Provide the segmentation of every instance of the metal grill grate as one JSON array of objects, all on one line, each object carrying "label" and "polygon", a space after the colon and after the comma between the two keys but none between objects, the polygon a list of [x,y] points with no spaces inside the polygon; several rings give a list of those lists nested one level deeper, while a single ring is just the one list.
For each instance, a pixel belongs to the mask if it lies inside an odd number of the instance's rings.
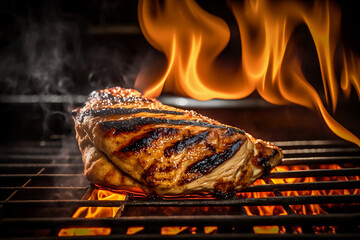
[{"label": "metal grill grate", "polygon": [[[360,237],[360,167],[360,150],[352,145],[342,141],[293,141],[275,142],[284,149],[285,159],[280,167],[286,170],[273,172],[264,180],[263,184],[250,186],[241,193],[229,199],[195,199],[175,200],[143,199],[129,196],[125,201],[113,200],[87,200],[94,189],[83,176],[83,167],[76,143],[67,142],[66,147],[60,142],[26,142],[0,148],[0,224],[2,237],[13,237],[29,239],[41,236],[47,239],[58,238],[59,229],[73,227],[111,227],[111,234],[106,237],[111,238],[137,239],[141,238],[152,239],[182,238],[191,239],[222,239],[249,238],[276,239],[280,238],[291,239],[325,238],[330,239],[347,239]],[[119,207],[115,218],[71,218],[78,207]],[[263,207],[265,206],[281,206],[284,211],[269,216],[256,213],[249,215],[246,207]],[[298,212],[294,206],[312,206],[316,203],[326,207],[324,211],[316,215],[307,215],[303,212]],[[259,234],[253,228],[257,226],[278,226],[284,229],[281,234]],[[160,235],[164,226],[187,226],[188,228],[175,236]],[[142,226],[143,230],[133,235],[126,235],[128,228]],[[216,231],[209,234],[203,231],[205,226],[216,226]],[[308,195],[319,190],[326,194]],[[92,236],[96,239],[104,239],[105,236]],[[278,182],[279,179],[290,180],[285,182]],[[301,227],[301,233],[293,229]],[[244,198],[243,194],[254,194]],[[307,181],[297,181],[293,179],[302,179]],[[264,196],[260,193],[271,193]],[[255,194],[260,194],[257,198]]]}]

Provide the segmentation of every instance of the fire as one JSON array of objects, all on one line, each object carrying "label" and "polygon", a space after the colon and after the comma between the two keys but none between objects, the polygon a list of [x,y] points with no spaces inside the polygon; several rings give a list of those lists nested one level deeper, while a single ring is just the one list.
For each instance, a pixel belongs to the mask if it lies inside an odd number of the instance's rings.
[{"label": "fire", "polygon": [[[298,183],[302,182],[304,183],[308,182],[329,181],[339,181],[360,180],[359,176],[350,177],[346,176],[334,176],[330,177],[315,177],[293,178],[274,178],[270,180],[275,184]],[[337,205],[335,204],[308,204],[304,205],[290,205],[291,211],[296,214],[309,215],[327,214],[326,208],[330,210]],[[317,190],[295,191],[283,191],[280,193],[284,196],[325,195],[345,195],[356,194],[359,189],[341,189],[337,190]],[[247,215],[288,215],[287,211],[281,206],[244,206]],[[286,233],[286,230],[284,226],[254,226],[253,229],[255,233],[262,234],[277,234]],[[273,192],[244,192],[242,193],[237,193],[238,197],[255,198],[275,197]],[[310,166],[303,166],[277,166],[272,172],[278,172],[296,170],[310,170]],[[336,229],[332,226],[327,227],[314,227],[315,232],[323,232],[334,233]],[[318,169],[342,169],[338,164],[330,164],[328,165],[320,165]],[[302,233],[301,227],[296,227],[290,230],[295,233]],[[263,179],[259,179],[252,185],[261,185],[266,183]]]},{"label": "fire", "polygon": [[[118,211],[118,207],[79,207],[72,217],[75,218],[83,217],[88,218],[113,217],[114,217]],[[65,228],[60,230],[57,236],[84,236],[105,235],[109,235],[111,232],[111,228],[101,228],[96,227],[92,228]],[[120,194],[114,193],[110,191],[102,189],[95,189],[92,193],[88,200],[125,200],[127,194]]]},{"label": "fire", "polygon": [[[245,213],[250,216],[263,216],[286,215],[291,211],[295,214],[311,215],[326,214],[329,210],[338,208],[342,204],[307,204],[305,205],[290,205],[290,210],[280,205],[272,206],[244,206]],[[304,182],[335,181],[339,181],[360,180],[360,176],[333,176],[329,177],[318,177],[286,178],[259,179],[252,184],[258,185],[271,184],[267,181],[271,181],[274,184],[288,184]],[[120,207],[79,207],[72,216],[74,218],[100,218],[107,217],[111,218],[115,217]],[[101,227],[83,227],[81,228],[64,228],[59,231],[58,236],[80,236],[111,235],[111,228]],[[127,194],[131,194],[144,200],[144,195],[140,193],[121,191],[116,192],[105,189],[95,188],[88,200],[121,200],[126,201]],[[190,226],[162,226],[160,230],[161,235],[176,235],[182,232],[193,234],[200,232],[207,234],[213,234],[218,232],[218,226],[206,226],[202,229]],[[321,195],[342,195],[357,194],[360,189],[332,189],[328,190],[315,190],[293,191],[283,191],[280,193],[284,196]],[[270,226],[253,226],[254,233],[259,234],[282,234],[290,231],[293,233],[303,233],[301,226],[295,226],[288,230],[285,226],[268,225]],[[236,194],[238,198],[258,198],[275,197],[274,192],[240,192]],[[300,165],[293,166],[278,166],[272,171],[275,172],[298,170],[310,170],[310,166]],[[332,226],[317,226],[313,228],[317,232],[335,233],[336,229]],[[144,226],[127,227],[126,234],[129,235],[136,234],[144,230]],[[328,165],[322,165],[315,167],[318,169],[342,169],[338,164],[330,164]],[[184,210],[169,207],[164,213],[171,215],[176,214]],[[179,200],[188,198],[199,199],[201,196],[199,196],[170,197],[163,199],[179,199]],[[208,207],[201,210],[204,211],[212,211]],[[211,199],[211,197],[205,195],[205,198]],[[141,215],[141,212],[137,213]]]},{"label": "fire", "polygon": [[[167,60],[166,66],[161,62],[156,62],[141,71],[136,79],[135,88],[143,91],[145,95],[155,97],[164,91],[187,96],[200,100],[207,100],[215,98],[230,99],[244,98],[256,91],[267,101],[274,104],[297,104],[319,112],[327,125],[337,135],[360,146],[360,139],[335,120],[327,110],[329,104],[333,112],[337,109],[340,94],[349,97],[354,87],[360,101],[360,58],[343,46],[339,38],[341,14],[334,2],[324,1],[316,1],[312,4],[298,1],[276,1],[246,0],[242,3],[232,1],[228,2],[229,10],[235,18],[241,43],[241,52],[237,53],[240,61],[230,61],[221,55],[230,43],[230,28],[224,20],[205,11],[194,0],[182,1],[165,0],[164,2],[139,0],[138,15],[141,29],[145,37],[152,46],[164,54]],[[293,37],[297,26],[306,26],[317,56],[323,89],[323,93],[316,90],[307,79],[302,67],[304,60]],[[285,215],[289,213],[309,215],[326,214],[335,204],[308,204],[304,205],[290,205],[287,210],[282,206],[244,206],[245,214],[262,216]],[[266,184],[270,181],[274,184],[282,184],[303,182],[360,180],[359,176],[351,177],[336,177],[277,178],[257,180],[253,185]],[[74,213],[73,218],[115,217],[119,208],[91,207],[81,207]],[[160,231],[161,235],[175,235],[185,231],[189,233],[201,232],[209,234],[219,231],[217,226],[205,226],[203,230],[190,226],[163,226]],[[58,236],[71,236],[108,235],[112,233],[110,228],[90,228],[71,228],[61,229]],[[350,190],[349,189],[334,190],[281,191],[279,194],[286,196],[319,195],[338,195],[357,194],[359,189]],[[260,234],[279,234],[288,232],[302,233],[301,226],[288,229],[284,226],[253,226],[253,232]],[[95,189],[89,199],[94,200],[125,200],[126,194],[113,192],[102,189]],[[276,197],[274,192],[239,192],[237,197],[256,198]],[[310,170],[310,166],[277,166],[273,171]],[[131,235],[144,230],[142,225],[127,228],[126,234]],[[319,168],[338,169],[342,167],[334,165],[320,165]],[[330,225],[327,230],[319,226],[316,231],[336,231]],[[180,197],[167,199],[185,199],[189,196]],[[339,62],[340,68],[335,66],[335,59]],[[205,197],[196,195],[195,199]],[[340,49],[340,55],[336,52]]]},{"label": "fire", "polygon": [[[339,40],[341,14],[339,9],[333,2],[325,1],[315,1],[312,5],[306,2],[294,1],[277,1],[273,2],[258,0],[249,0],[242,3],[230,1],[228,5],[230,10],[234,16],[239,30],[241,43],[241,53],[236,53],[241,58],[240,62],[224,60],[221,54],[228,45],[230,40],[230,28],[224,20],[205,11],[194,1],[164,1],[164,3],[140,0],[138,7],[138,16],[141,29],[145,37],[152,46],[164,54],[167,60],[167,68],[160,64],[154,64],[142,70],[136,79],[135,88],[143,91],[146,96],[158,96],[163,91],[184,95],[200,100],[207,100],[215,98],[230,99],[237,99],[244,98],[256,91],[267,101],[274,104],[297,104],[319,112],[327,125],[336,135],[360,146],[360,139],[336,121],[326,109],[327,105],[331,105],[333,112],[337,109],[340,88],[345,97],[349,97],[352,88],[355,88],[360,100],[360,58],[350,51],[346,50]],[[298,47],[292,37],[297,27],[305,25],[313,42],[319,65],[325,99],[321,99],[322,93],[317,91],[307,80],[302,69],[303,60]],[[342,72],[336,72],[335,59],[340,61]],[[343,49],[340,58],[337,54],[336,49]]]}]

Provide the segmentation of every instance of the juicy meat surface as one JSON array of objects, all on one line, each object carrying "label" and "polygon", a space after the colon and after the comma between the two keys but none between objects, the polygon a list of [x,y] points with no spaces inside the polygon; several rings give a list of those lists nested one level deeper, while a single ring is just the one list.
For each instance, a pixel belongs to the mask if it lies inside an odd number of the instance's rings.
[{"label": "juicy meat surface", "polygon": [[165,105],[153,98],[146,98],[135,90],[116,87],[92,92],[85,106],[74,110],[74,116],[76,136],[82,156],[85,174],[88,179],[95,184],[103,185],[135,191],[141,189],[149,194],[162,195],[177,195],[211,193],[227,193],[240,190],[248,186],[261,176],[266,174],[282,160],[283,156],[281,149],[268,142],[256,139],[242,130],[222,124],[217,121],[201,115],[193,111],[184,110]]}]

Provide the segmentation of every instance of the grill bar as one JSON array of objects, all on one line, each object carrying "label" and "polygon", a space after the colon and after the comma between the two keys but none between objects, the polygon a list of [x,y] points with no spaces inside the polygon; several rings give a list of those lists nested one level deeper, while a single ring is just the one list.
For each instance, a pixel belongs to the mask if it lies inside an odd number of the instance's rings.
[{"label": "grill bar", "polygon": [[[285,157],[280,165],[286,166],[293,165],[302,165],[323,164],[330,164],[349,163],[360,164],[360,156],[336,156],[332,157],[307,157],[287,158]],[[20,163],[0,163],[0,168],[8,168],[21,167],[25,168],[40,167],[50,168],[69,167],[83,167],[83,164],[79,163],[26,163],[22,162]],[[53,157],[45,156],[30,156],[24,155],[14,156],[9,157],[0,157],[0,159],[7,159],[13,162],[17,160],[36,160],[37,162],[41,162],[41,160],[48,160],[55,161],[64,160],[64,157],[51,156]],[[76,161],[80,160],[80,157],[75,156],[70,160]]]},{"label": "grill bar", "polygon": [[350,163],[359,164],[360,162],[360,156],[329,156],[327,157],[307,157],[287,158],[285,157],[280,165],[288,165],[286,166],[293,165],[301,165],[322,164],[329,164]]},{"label": "grill bar", "polygon": [[[285,178],[308,177],[331,176],[356,176],[360,175],[360,168],[347,168],[349,169],[343,168],[345,169],[326,169],[304,170],[298,170],[279,172],[274,172],[270,173],[267,177],[272,178]],[[0,174],[0,179],[3,178],[52,178],[57,177],[55,178],[68,177],[83,177],[82,173],[77,174],[43,174],[39,175],[35,174]]]},{"label": "grill bar", "polygon": [[346,153],[344,152],[350,153],[357,152],[360,150],[357,148],[319,148],[313,149],[315,148],[310,148],[308,149],[293,149],[283,150],[284,154],[288,155],[301,154],[301,155],[310,154],[312,155],[320,153],[324,154],[327,153]]},{"label": "grill bar", "polygon": [[[12,228],[15,233],[20,225],[31,231],[35,231],[46,228],[52,229],[45,239],[58,239],[57,234],[60,228],[79,227],[109,227],[114,230],[107,238],[138,239],[182,239],[234,239],[238,238],[249,239],[257,238],[264,239],[356,239],[360,237],[359,225],[360,221],[360,178],[360,150],[347,142],[328,140],[317,140],[315,141],[288,141],[274,143],[284,148],[285,158],[280,166],[283,170],[271,173],[263,180],[265,184],[251,186],[232,198],[228,199],[158,199],[146,200],[129,197],[125,200],[87,200],[95,189],[84,177],[80,154],[76,148],[76,143],[72,144],[66,143],[73,148],[64,148],[61,142],[26,143],[24,149],[0,147],[0,201],[0,227],[7,230]],[[147,216],[127,215],[133,209],[153,209],[169,208],[213,208],[230,209],[235,211],[232,215],[213,213],[198,216],[191,214],[168,216],[159,216],[151,214]],[[72,213],[80,207],[115,207],[117,212],[115,218],[72,218]],[[346,213],[333,212],[317,215],[303,215],[295,212],[293,206],[309,206],[314,204],[344,206],[348,208]],[[248,216],[244,208],[274,206],[284,207],[286,215],[260,216]],[[195,236],[185,231],[176,236],[160,236],[161,226],[192,226],[197,228]],[[284,226],[286,233],[265,235],[253,233],[253,226],[267,226],[270,225]],[[72,209],[66,216],[42,213],[37,215],[19,216],[16,211],[28,211],[32,212],[61,211],[61,209]],[[321,191],[325,194],[336,192],[340,195],[309,195],[287,196],[286,191]],[[336,226],[336,234],[314,234],[314,226]],[[132,226],[145,226],[144,230],[134,235],[126,235],[126,228]],[[217,234],[204,234],[204,226],[218,226]],[[243,194],[254,194],[271,192],[274,196],[254,197],[239,197]],[[302,234],[292,234],[293,227],[301,226]],[[104,239],[103,235],[84,238]],[[32,239],[25,235],[18,239]],[[300,182],[309,177],[312,181]],[[77,239],[80,237],[67,237],[67,239]],[[347,190],[345,195],[339,192]],[[288,178],[296,180],[283,181]],[[300,168],[304,165],[311,167]],[[328,169],[331,164],[334,168]]]},{"label": "grill bar", "polygon": [[339,146],[337,145],[344,146],[353,146],[352,144],[341,140],[294,140],[292,141],[273,141],[273,143],[283,148],[290,147],[302,147],[317,146],[315,147],[322,146]]},{"label": "grill bar", "polygon": [[15,164],[0,164],[0,168],[35,168],[39,167],[44,168],[55,168],[72,167],[79,167],[83,168],[83,164],[78,164],[60,163],[42,164],[35,164],[31,163],[29,164],[17,163]]},{"label": "grill bar", "polygon": [[360,175],[360,169],[358,168],[351,168],[347,169],[326,169],[306,170],[301,170],[297,171],[297,170],[288,171],[280,172],[275,172],[271,173],[266,177],[273,178],[287,178],[306,177],[310,177],[331,176],[356,176]]},{"label": "grill bar", "polygon": [[249,226],[260,225],[267,226],[270,222],[275,225],[326,225],[333,224],[337,225],[350,224],[358,224],[360,221],[360,214],[327,214],[325,215],[295,215],[273,216],[226,216],[222,215],[200,216],[154,216],[148,217],[144,216],[140,217],[103,218],[90,219],[74,218],[32,218],[24,219],[22,218],[2,219],[3,226],[7,228],[18,228],[19,224],[29,227],[40,227],[62,226],[69,225],[73,226],[102,227],[115,227],[120,224],[123,226],[150,226],[162,225],[171,226],[184,226],[188,225],[195,226],[212,226],[217,225],[221,226],[235,223],[240,226]]},{"label": "grill bar", "polygon": [[62,156],[54,155],[50,153],[48,153],[44,155],[27,155],[30,154],[26,152],[22,154],[12,154],[8,156],[7,155],[3,156],[0,156],[0,161],[8,160],[12,160],[11,161],[10,163],[17,160],[27,161],[32,161],[39,162],[47,160],[56,161],[60,161],[64,162],[75,161],[82,159],[81,158],[78,154],[70,156],[69,155],[65,156]]},{"label": "grill bar", "polygon": [[0,178],[14,178],[18,177],[33,178],[39,177],[44,178],[50,178],[67,177],[83,177],[83,174],[79,173],[77,174],[43,174],[39,175],[35,174],[0,174]]},{"label": "grill bar", "polygon": [[28,191],[37,190],[65,190],[74,189],[85,190],[89,188],[87,187],[43,187],[45,186],[39,187],[31,187],[25,186],[23,187],[0,187],[0,190],[30,190]]},{"label": "grill bar", "polygon": [[[184,239],[188,240],[209,239],[217,239],[236,240],[240,239],[244,240],[261,239],[269,240],[288,239],[314,239],[314,234],[280,234],[282,235],[274,234],[260,234],[238,233],[226,234],[222,233],[212,234],[206,234],[202,233],[196,234],[182,234],[174,236],[168,235],[152,234],[150,235],[141,233],[136,235],[114,234],[105,237],[108,239],[139,239],[154,240],[163,239],[161,240],[170,239]],[[340,234],[327,234],[325,233],[316,235],[316,239],[324,239],[328,240],[337,239],[352,239],[357,240],[359,236],[358,234],[349,234],[344,233]],[[76,236],[78,237],[65,237],[59,238],[62,239],[72,240],[75,239],[82,239],[103,240],[106,238],[103,236],[92,236],[82,237]],[[40,238],[12,238],[12,240],[37,240]],[[58,237],[47,237],[46,240],[59,240]]]},{"label": "grill bar", "polygon": [[[330,164],[349,163],[360,164],[360,156],[335,156],[333,157],[309,157],[287,158],[285,157],[280,165],[286,166],[293,165],[301,165],[324,164]],[[71,167],[83,167],[83,164],[79,163],[26,163],[22,162],[20,163],[0,163],[0,168],[12,168],[21,167],[25,168],[42,167],[48,168]],[[47,160],[56,161],[65,159],[60,157],[56,157],[42,156],[43,157],[35,156],[21,156],[23,155],[15,157],[13,156],[5,158],[13,162],[17,160],[35,160],[41,162],[41,160]],[[80,160],[80,157],[75,156],[75,161]],[[5,159],[3,156],[2,159]]]},{"label": "grill bar", "polygon": [[[348,189],[360,188],[360,181],[354,180],[347,181],[332,181],[320,182],[300,183],[284,184],[262,185],[256,185],[250,186],[241,192],[248,192],[271,191],[277,191],[275,190],[284,191],[310,190],[323,190],[338,189],[342,189],[345,183]],[[35,190],[58,190],[79,189],[84,190],[89,187],[33,187],[25,186],[23,187],[0,187],[0,190],[26,190],[30,191]]]},{"label": "grill bar", "polygon": [[300,183],[284,184],[262,185],[258,185],[250,186],[244,190],[242,191],[245,192],[270,191],[288,191],[309,190],[322,190],[339,189],[343,189],[343,188],[346,183],[347,188],[350,189],[360,188],[360,181],[355,181],[357,180],[351,181],[332,181],[320,182]]},{"label": "grill bar", "polygon": [[[285,210],[287,214],[291,214],[291,215],[295,214],[294,210],[288,205],[283,204],[282,206]],[[276,189],[272,192],[274,192],[275,196],[282,197],[284,196],[282,192]],[[265,182],[270,185],[268,186],[274,185],[274,183],[271,179],[267,178],[266,177]],[[286,232],[292,232],[291,227],[292,226],[286,225],[285,228],[286,228]]]},{"label": "grill bar", "polygon": [[[126,202],[127,206],[147,207],[164,206],[177,206],[181,207],[198,206],[255,206],[259,205],[263,206],[274,205],[281,205],[285,204],[289,205],[308,204],[318,204],[327,203],[331,204],[336,203],[360,203],[360,194],[356,194],[354,195],[339,195],[311,196],[277,197],[255,198],[223,199],[225,200],[198,200],[200,199],[192,200],[146,200],[142,201],[136,200],[130,200]],[[124,203],[124,201],[118,200],[104,200],[100,201],[96,200],[22,200],[13,200],[11,201],[0,201],[0,205],[15,207],[62,207],[71,206],[82,207],[86,206],[91,207],[116,207]]]}]

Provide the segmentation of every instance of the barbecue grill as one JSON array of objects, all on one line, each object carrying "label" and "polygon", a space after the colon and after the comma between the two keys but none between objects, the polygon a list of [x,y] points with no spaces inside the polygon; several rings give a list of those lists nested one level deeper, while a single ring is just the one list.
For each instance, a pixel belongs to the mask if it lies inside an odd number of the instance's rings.
[{"label": "barbecue grill", "polygon": [[[279,141],[275,143],[284,149],[285,157],[280,167],[285,166],[291,168],[304,165],[309,166],[309,170],[295,170],[270,173],[264,180],[265,184],[251,186],[231,198],[225,199],[143,199],[130,194],[123,200],[88,200],[91,193],[97,189],[84,178],[82,171],[81,157],[74,140],[71,149],[67,145],[66,154],[62,153],[63,145],[61,141],[24,142],[17,145],[1,147],[1,186],[0,190],[1,200],[1,221],[2,237],[32,238],[41,236],[45,239],[55,239],[62,228],[77,228],[104,227],[111,228],[110,239],[114,238],[137,239],[141,238],[152,239],[167,239],[175,236],[161,235],[162,229],[168,226],[188,227],[174,237],[181,239],[233,239],[237,238],[296,239],[320,238],[333,239],[352,239],[360,236],[360,195],[358,191],[360,187],[359,149],[346,142],[338,140],[323,140]],[[118,207],[116,217],[84,218],[72,218],[72,214],[78,207]],[[257,214],[249,215],[245,209],[247,207],[263,207],[265,206],[281,206],[285,211],[278,215],[263,215]],[[316,215],[297,213],[293,206],[310,206],[319,204],[327,212]],[[285,192],[296,191],[323,191],[329,193],[338,190],[348,194],[320,195],[289,195]],[[278,226],[283,232],[264,235],[253,231],[258,226]],[[305,178],[316,178],[315,182],[275,183],[276,179]],[[245,197],[241,194],[271,192],[265,197]],[[141,231],[131,235],[125,235],[130,227],[144,227]],[[204,228],[208,226],[215,227],[213,232],[205,233]],[[336,164],[341,168],[333,169],[327,167]],[[93,236],[94,239],[105,239],[105,236]],[[166,211],[173,214],[165,215]]]},{"label": "barbecue grill", "polygon": [[[1,79],[0,84],[0,111],[2,118],[0,142],[0,238],[15,239],[255,239],[360,239],[360,149],[355,145],[340,139],[327,127],[317,113],[299,106],[275,106],[265,101],[255,92],[246,98],[232,101],[219,99],[203,102],[165,92],[159,98],[165,104],[196,111],[226,124],[244,129],[255,137],[271,141],[284,150],[285,157],[280,165],[269,174],[235,195],[218,198],[211,196],[185,196],[177,198],[148,198],[141,194],[117,191],[93,185],[84,177],[81,157],[74,134],[70,110],[83,105],[90,91],[110,86],[133,87],[136,75],[144,65],[143,59],[151,61],[165,58],[152,48],[141,33],[137,17],[137,1],[81,1],[77,5],[70,1],[5,1],[0,12],[1,19],[5,19],[10,23],[0,26]],[[301,26],[294,30],[298,41],[312,46],[300,49],[308,59],[304,65],[304,71],[314,88],[319,89],[320,98],[326,103],[317,54],[312,53],[314,42],[306,40],[310,35],[306,27]],[[237,26],[234,16],[224,2],[199,0],[199,4],[207,11],[217,14],[228,23],[231,29],[230,46],[221,57],[237,60],[231,50],[240,51]],[[354,48],[354,53],[359,55],[359,35],[357,30],[359,19],[358,9],[349,3],[339,2],[343,15],[341,28],[344,44]],[[352,90],[348,100],[339,97],[336,119],[358,137],[360,132],[359,125],[360,117],[358,96]],[[103,209],[110,210],[112,216],[89,214],[90,210]],[[124,197],[99,199],[97,194],[102,191]]]}]

